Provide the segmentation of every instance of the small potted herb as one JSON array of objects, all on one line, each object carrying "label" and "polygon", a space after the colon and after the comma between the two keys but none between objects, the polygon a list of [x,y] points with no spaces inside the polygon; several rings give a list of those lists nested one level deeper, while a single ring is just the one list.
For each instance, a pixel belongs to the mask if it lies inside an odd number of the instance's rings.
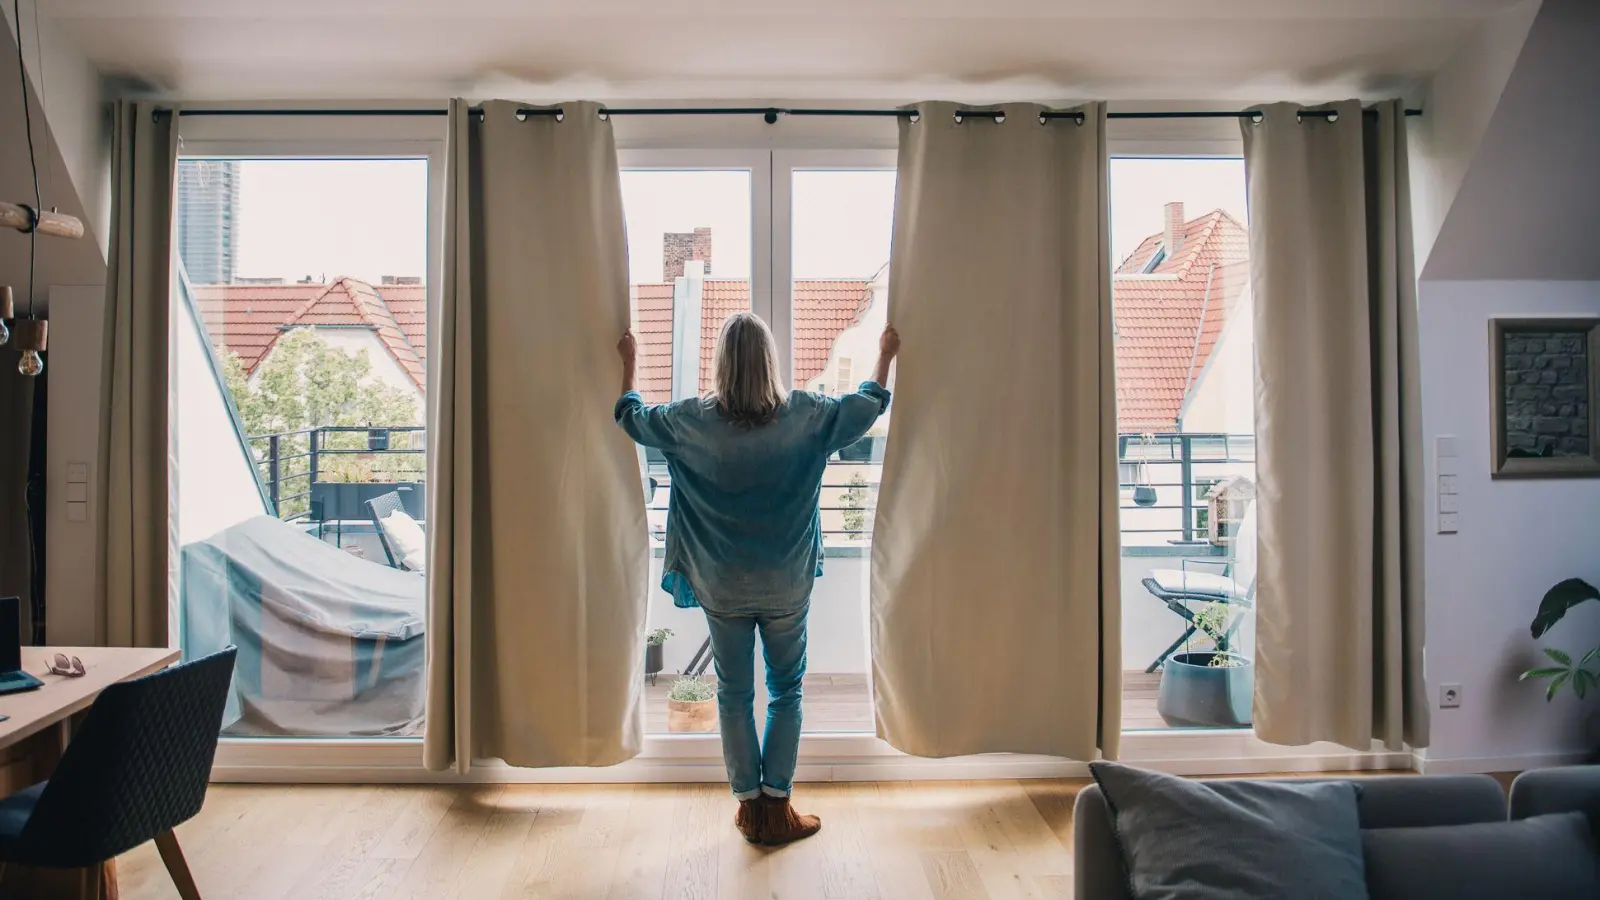
[{"label": "small potted herb", "polygon": [[697,676],[684,676],[674,682],[668,693],[668,731],[675,733],[712,732],[717,730],[716,685],[713,681]]},{"label": "small potted herb", "polygon": [[645,662],[645,673],[652,685],[656,684],[656,675],[663,670],[664,644],[673,634],[672,630],[667,628],[657,628],[648,633],[646,640],[647,644]]},{"label": "small potted herb", "polygon": [[1208,641],[1211,649],[1195,650],[1186,644],[1184,652],[1172,654],[1163,665],[1158,695],[1158,714],[1172,727],[1245,727],[1251,724],[1253,693],[1253,662],[1229,649],[1236,618],[1225,603],[1209,603],[1194,616],[1192,622]]}]

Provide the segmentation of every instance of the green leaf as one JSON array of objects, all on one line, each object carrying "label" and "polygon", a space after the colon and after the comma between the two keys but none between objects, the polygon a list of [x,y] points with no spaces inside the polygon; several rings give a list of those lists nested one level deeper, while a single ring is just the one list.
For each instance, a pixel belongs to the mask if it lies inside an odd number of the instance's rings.
[{"label": "green leaf", "polygon": [[1542,600],[1538,611],[1530,627],[1533,638],[1539,638],[1555,624],[1561,620],[1569,609],[1583,602],[1591,600],[1600,600],[1600,590],[1581,579],[1573,578],[1560,582],[1548,591]]},{"label": "green leaf", "polygon": [[1586,666],[1597,659],[1600,659],[1600,645],[1589,651],[1579,662],[1579,666]]},{"label": "green leaf", "polygon": [[1585,699],[1589,688],[1595,681],[1595,676],[1587,670],[1581,668],[1574,670],[1574,677],[1572,681],[1573,688],[1579,699]]},{"label": "green leaf", "polygon": [[1565,667],[1571,668],[1573,664],[1570,655],[1561,650],[1553,648],[1544,648],[1543,652],[1551,659]]},{"label": "green leaf", "polygon": [[1566,683],[1570,676],[1570,672],[1563,672],[1551,681],[1547,689],[1547,702],[1552,701],[1558,692],[1561,686]]},{"label": "green leaf", "polygon": [[1525,681],[1532,678],[1550,678],[1568,672],[1570,669],[1559,667],[1550,667],[1548,668],[1540,668],[1528,670],[1519,676],[1519,681]]}]

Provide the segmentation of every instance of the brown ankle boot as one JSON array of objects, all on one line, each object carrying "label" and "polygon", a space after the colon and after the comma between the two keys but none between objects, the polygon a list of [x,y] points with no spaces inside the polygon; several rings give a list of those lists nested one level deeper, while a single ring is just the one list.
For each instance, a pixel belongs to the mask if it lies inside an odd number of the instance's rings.
[{"label": "brown ankle boot", "polygon": [[786,844],[812,836],[822,829],[820,819],[813,815],[801,815],[794,810],[789,798],[763,795],[760,799],[764,801],[763,820],[760,839],[763,844],[774,846]]},{"label": "brown ankle boot", "polygon": [[747,842],[758,843],[761,839],[761,832],[765,818],[765,809],[761,796],[740,801],[738,810],[735,817],[735,825]]}]

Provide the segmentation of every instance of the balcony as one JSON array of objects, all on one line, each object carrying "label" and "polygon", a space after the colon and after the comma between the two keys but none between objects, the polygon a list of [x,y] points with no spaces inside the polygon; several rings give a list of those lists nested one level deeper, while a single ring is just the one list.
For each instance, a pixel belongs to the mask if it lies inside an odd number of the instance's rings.
[{"label": "balcony", "polygon": [[[1155,569],[1179,569],[1185,559],[1227,563],[1234,522],[1216,494],[1253,481],[1254,441],[1250,435],[1186,434],[1124,435],[1119,440],[1122,542],[1123,730],[1129,731],[1167,728],[1155,709],[1162,671],[1144,671],[1183,633],[1185,622],[1140,583]],[[831,460],[824,481],[822,509],[826,564],[813,595],[805,711],[807,732],[870,732],[875,728],[870,700],[867,614],[870,538],[882,466],[883,438],[869,437]],[[420,521],[424,506],[422,428],[323,428],[256,436],[249,439],[266,494],[278,518],[303,525],[309,534],[381,565],[388,560],[364,502],[397,490]],[[673,630],[662,652],[662,671],[646,688],[647,731],[660,734],[669,731],[667,692],[683,671],[713,677],[708,653],[702,652],[707,633],[702,613],[678,608],[659,590],[670,479],[663,459],[647,459],[648,513],[652,534],[649,604],[649,627]],[[1253,621],[1245,617],[1233,648],[1248,658],[1253,651]]]}]

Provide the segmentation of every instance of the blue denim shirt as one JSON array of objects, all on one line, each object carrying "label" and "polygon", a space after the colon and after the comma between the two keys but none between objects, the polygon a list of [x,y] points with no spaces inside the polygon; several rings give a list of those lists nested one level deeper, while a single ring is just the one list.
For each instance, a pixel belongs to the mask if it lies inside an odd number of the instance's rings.
[{"label": "blue denim shirt", "polygon": [[704,606],[710,612],[726,615],[793,611],[808,602],[815,577],[821,574],[823,557],[819,505],[822,479],[829,456],[863,437],[890,404],[890,392],[874,382],[864,382],[857,393],[835,398],[795,390],[772,423],[745,429],[724,419],[713,402],[698,397],[649,407],[637,393],[626,393],[615,406],[615,421],[637,443],[661,451],[667,462],[671,483],[662,586],[680,607]]}]

